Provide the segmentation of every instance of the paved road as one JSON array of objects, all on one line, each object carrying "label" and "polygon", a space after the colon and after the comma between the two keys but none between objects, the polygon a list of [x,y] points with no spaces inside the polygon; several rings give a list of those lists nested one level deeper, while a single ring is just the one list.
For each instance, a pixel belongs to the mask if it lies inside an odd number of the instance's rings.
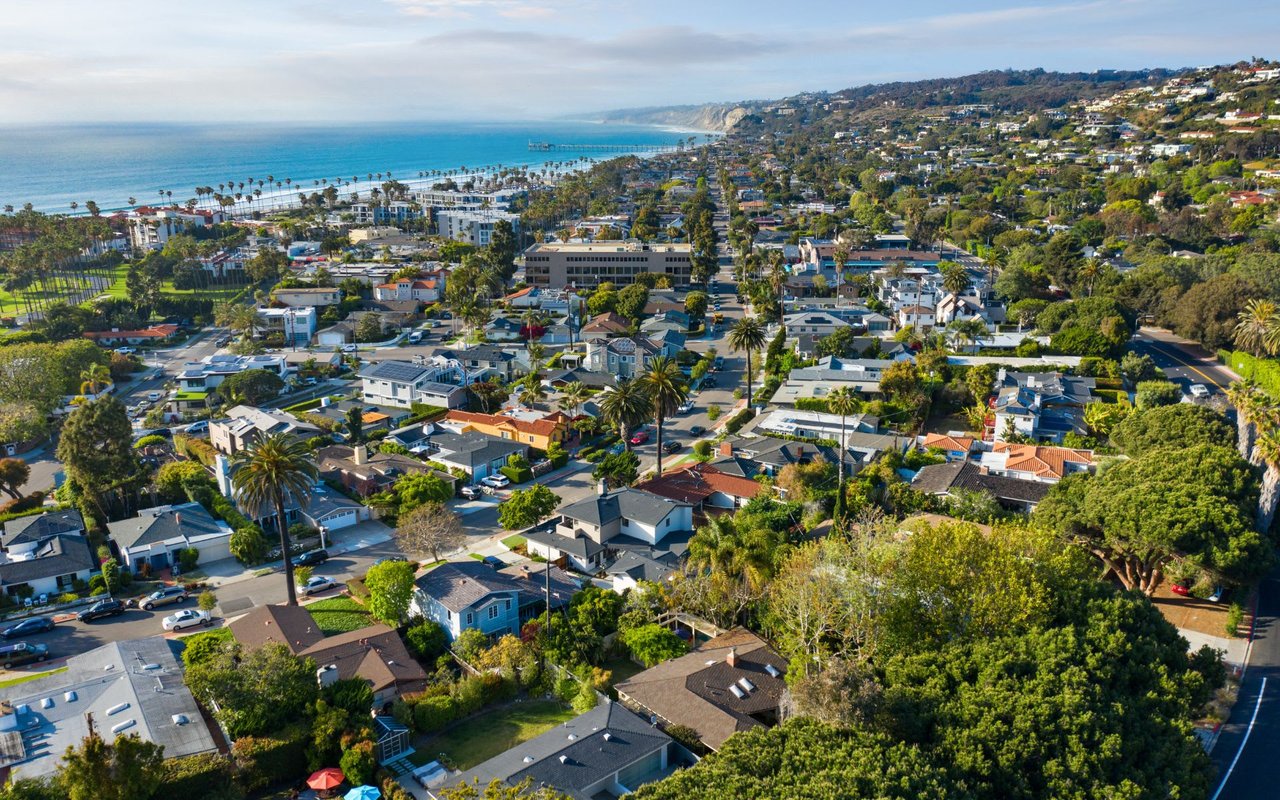
[{"label": "paved road", "polygon": [[1251,800],[1277,796],[1275,758],[1280,751],[1280,628],[1276,625],[1280,612],[1280,571],[1276,571],[1260,584],[1255,635],[1238,700],[1227,723],[1223,726],[1212,755],[1220,777],[1211,800]]},{"label": "paved road", "polygon": [[1158,367],[1163,369],[1168,379],[1180,385],[1185,393],[1192,384],[1203,384],[1215,394],[1224,391],[1238,376],[1217,362],[1215,357],[1196,343],[1180,338],[1169,332],[1161,329],[1144,327],[1136,334],[1131,346],[1135,352],[1150,355]]}]

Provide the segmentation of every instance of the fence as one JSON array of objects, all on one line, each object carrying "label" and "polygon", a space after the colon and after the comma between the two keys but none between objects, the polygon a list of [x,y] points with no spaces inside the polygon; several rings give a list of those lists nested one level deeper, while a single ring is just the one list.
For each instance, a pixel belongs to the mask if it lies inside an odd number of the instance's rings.
[{"label": "fence", "polygon": [[109,593],[101,593],[78,599],[72,602],[64,603],[34,604],[30,607],[22,607],[6,613],[0,614],[0,621],[14,620],[36,615],[82,607],[111,597]]}]

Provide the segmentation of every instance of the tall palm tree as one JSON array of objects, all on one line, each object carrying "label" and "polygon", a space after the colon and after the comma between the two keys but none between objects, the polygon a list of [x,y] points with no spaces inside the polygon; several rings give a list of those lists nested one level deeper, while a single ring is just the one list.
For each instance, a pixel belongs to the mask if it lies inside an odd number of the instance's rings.
[{"label": "tall palm tree", "polygon": [[1277,507],[1277,503],[1280,499],[1280,428],[1273,425],[1258,434],[1255,445],[1255,449],[1265,469],[1258,504],[1256,518],[1256,528],[1263,534],[1268,533],[1275,518]]},{"label": "tall palm tree", "polygon": [[688,399],[688,385],[685,377],[675,360],[667,356],[659,356],[650,361],[646,372],[638,379],[643,385],[650,401],[652,413],[655,419],[657,454],[657,476],[661,478],[663,463],[663,425],[666,418],[677,410]]},{"label": "tall palm tree", "polygon": [[838,449],[839,461],[839,486],[843,487],[845,471],[846,435],[846,417],[856,412],[861,406],[854,390],[847,386],[840,386],[829,393],[827,400],[828,410],[833,413],[839,414],[841,421],[841,436]]},{"label": "tall palm tree", "polygon": [[600,404],[602,416],[606,423],[618,430],[626,448],[630,450],[629,433],[631,427],[647,418],[651,407],[646,387],[641,381],[624,378],[618,378],[616,385],[602,397]]},{"label": "tall palm tree", "polygon": [[558,405],[561,411],[572,411],[572,415],[576,417],[581,413],[581,408],[588,398],[588,390],[581,381],[574,381],[564,386],[561,392],[561,396],[558,401]]},{"label": "tall palm tree", "polygon": [[953,264],[943,268],[943,288],[947,291],[958,296],[962,295],[969,289],[971,282],[967,270],[959,264]]},{"label": "tall palm tree", "polygon": [[1263,410],[1267,404],[1259,392],[1257,385],[1252,380],[1246,379],[1231,383],[1226,391],[1227,398],[1236,411],[1237,435],[1237,448],[1242,459],[1251,460],[1254,447],[1254,438],[1256,431],[1256,425]]},{"label": "tall palm tree", "polygon": [[739,539],[731,514],[710,515],[706,523],[691,537],[688,546],[687,562],[691,567],[719,572],[731,573],[735,571],[739,550]]},{"label": "tall palm tree", "polygon": [[520,403],[536,409],[539,404],[547,398],[547,391],[542,382],[540,373],[535,371],[528,374],[521,383],[521,390],[518,397]]},{"label": "tall palm tree", "polygon": [[966,319],[955,319],[949,324],[948,328],[956,345],[957,351],[962,351],[966,345],[976,345],[989,336],[989,331],[984,323],[979,319],[974,317]]},{"label": "tall palm tree", "polygon": [[1238,322],[1235,328],[1235,340],[1237,345],[1259,357],[1266,353],[1274,355],[1280,348],[1280,316],[1277,312],[1276,302],[1264,299],[1254,299],[1248,301],[1244,310],[1238,313]]},{"label": "tall palm tree", "polygon": [[747,387],[747,402],[749,408],[753,402],[752,385],[753,370],[752,359],[752,352],[760,350],[766,343],[766,333],[762,324],[755,317],[744,317],[733,324],[728,333],[728,342],[735,351],[746,353],[747,365],[746,373]]},{"label": "tall palm tree", "polygon": [[297,605],[290,551],[290,542],[285,508],[287,500],[293,500],[301,506],[307,502],[318,477],[317,467],[310,461],[305,441],[282,432],[265,434],[246,448],[236,453],[231,462],[231,483],[237,500],[256,518],[274,508],[285,569],[288,605]]},{"label": "tall palm tree", "polygon": [[99,390],[111,382],[110,370],[102,364],[93,364],[80,373],[81,380],[80,393],[90,395],[96,395]]}]

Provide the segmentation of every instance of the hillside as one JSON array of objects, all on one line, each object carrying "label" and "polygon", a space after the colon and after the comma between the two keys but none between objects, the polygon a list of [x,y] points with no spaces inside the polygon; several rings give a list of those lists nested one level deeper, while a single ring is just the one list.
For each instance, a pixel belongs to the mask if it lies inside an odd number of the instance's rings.
[{"label": "hillside", "polygon": [[657,107],[615,110],[595,113],[593,117],[603,123],[648,125],[714,132],[726,132],[752,111],[747,104],[705,104],[698,105]]}]

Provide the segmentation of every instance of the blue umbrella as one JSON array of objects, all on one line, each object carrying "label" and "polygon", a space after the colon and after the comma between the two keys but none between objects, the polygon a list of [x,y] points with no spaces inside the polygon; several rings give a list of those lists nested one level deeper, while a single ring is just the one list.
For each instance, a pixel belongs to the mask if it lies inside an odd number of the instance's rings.
[{"label": "blue umbrella", "polygon": [[379,800],[381,793],[379,789],[371,786],[363,785],[350,789],[344,797],[344,800]]}]

